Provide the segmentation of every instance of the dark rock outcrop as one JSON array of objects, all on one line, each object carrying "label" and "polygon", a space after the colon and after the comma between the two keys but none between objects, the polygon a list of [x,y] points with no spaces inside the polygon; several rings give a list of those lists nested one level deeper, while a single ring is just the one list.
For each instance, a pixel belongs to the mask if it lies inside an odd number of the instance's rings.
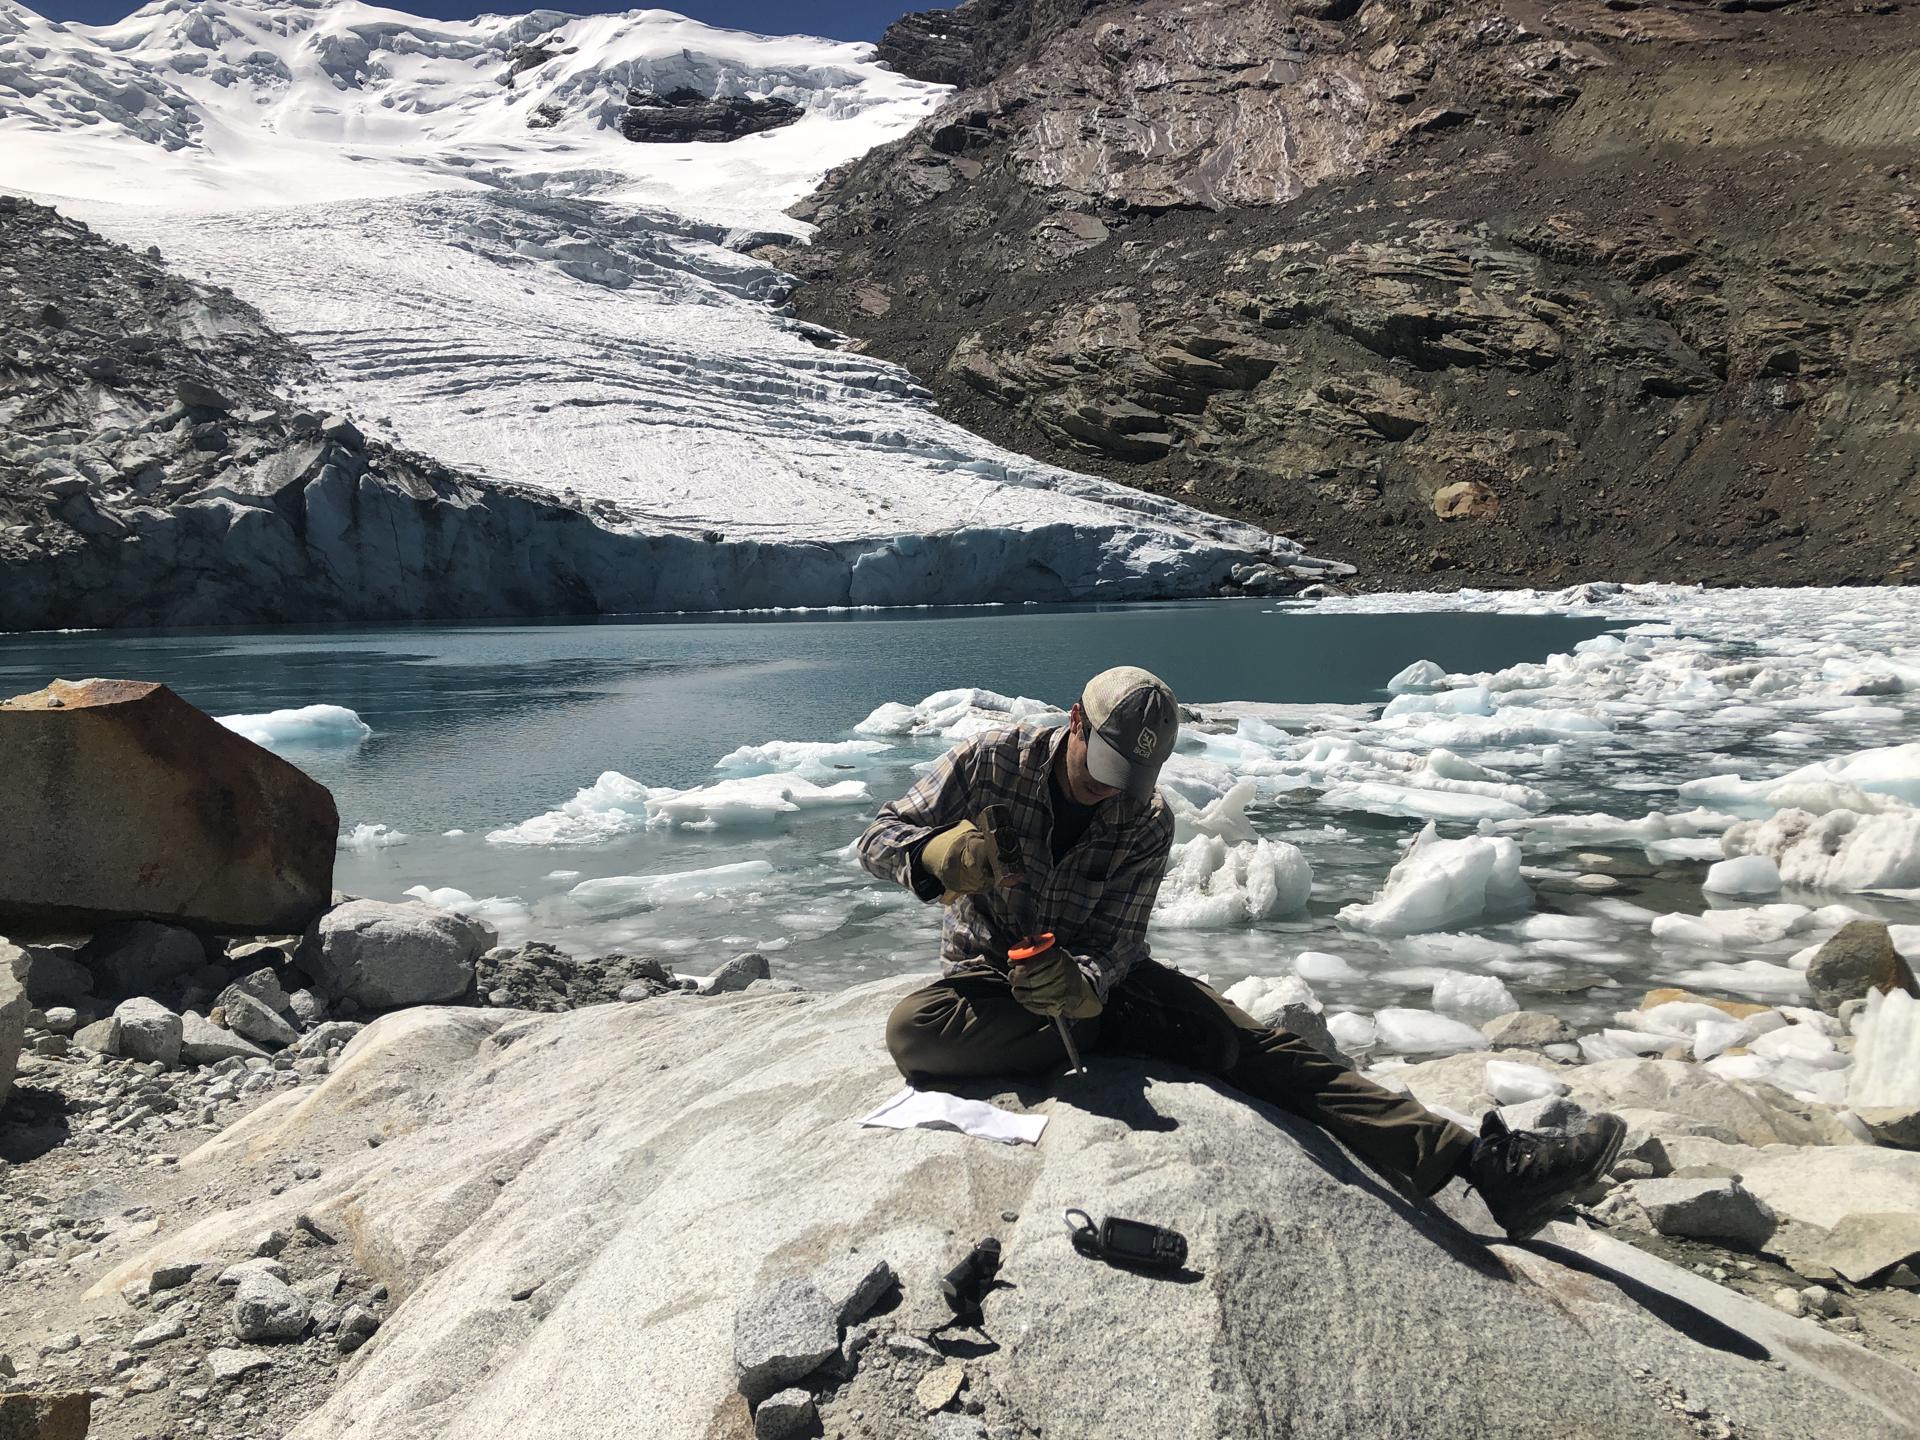
[{"label": "dark rock outcrop", "polygon": [[[303,928],[330,900],[338,816],[330,793],[298,768],[225,727],[157,683],[99,680],[65,683],[0,703],[0,806],[19,840],[0,849],[0,928],[94,925],[138,916],[221,930],[288,931]],[[205,958],[196,952],[175,969]]]},{"label": "dark rock outcrop", "polygon": [[664,94],[630,89],[620,123],[621,132],[628,141],[647,143],[721,143],[795,123],[804,112],[803,108],[781,98],[712,97],[684,87]]},{"label": "dark rock outcrop", "polygon": [[901,70],[971,84],[908,137],[844,167],[795,212],[820,226],[814,245],[777,252],[803,282],[796,308],[914,370],[957,421],[1014,448],[1297,534],[1387,584],[1555,582],[1589,575],[1722,581],[1914,581],[1920,571],[1920,261],[1915,252],[1920,14],[1909,8],[1709,8],[1676,0],[1629,6],[1454,0],[1414,7],[1167,0],[1092,7],[975,0],[957,10],[908,16],[882,47]]}]

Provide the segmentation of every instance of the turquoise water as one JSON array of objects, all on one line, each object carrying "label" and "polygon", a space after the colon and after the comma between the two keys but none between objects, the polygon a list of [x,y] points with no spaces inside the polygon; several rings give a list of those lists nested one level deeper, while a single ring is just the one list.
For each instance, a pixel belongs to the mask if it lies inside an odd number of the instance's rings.
[{"label": "turquoise water", "polygon": [[[971,685],[1069,706],[1086,676],[1115,663],[1141,664],[1163,675],[1186,702],[1379,703],[1386,679],[1417,658],[1472,672],[1545,657],[1607,628],[1599,621],[1494,614],[1325,615],[1279,611],[1261,601],[1111,607],[983,609],[737,618],[665,618],[595,623],[0,637],[0,683],[10,693],[91,675],[160,680],[216,715],[329,703],[354,709],[374,732],[358,746],[288,754],[336,792],[344,828],[379,823],[410,837],[402,844],[340,855],[338,886],[390,898],[417,884],[505,902],[491,911],[509,937],[540,935],[585,951],[619,947],[674,956],[692,970],[749,945],[770,949],[781,972],[822,985],[927,965],[938,913],[871,882],[843,853],[877,803],[900,793],[947,742],[907,739],[860,771],[871,801],[711,831],[640,831],[589,847],[509,848],[487,842],[486,832],[551,810],[610,769],[648,786],[712,784],[715,760],[741,744],[844,739],[878,705]],[[1377,885],[1413,822],[1355,816],[1349,838],[1314,862],[1330,877],[1312,912],[1239,932],[1167,935],[1161,951],[1233,974],[1261,970],[1283,939],[1286,956],[1351,892],[1335,875]],[[771,871],[751,888],[588,911],[566,894],[580,880],[676,872],[763,860]],[[1285,836],[1290,817],[1276,809],[1262,826]]]}]

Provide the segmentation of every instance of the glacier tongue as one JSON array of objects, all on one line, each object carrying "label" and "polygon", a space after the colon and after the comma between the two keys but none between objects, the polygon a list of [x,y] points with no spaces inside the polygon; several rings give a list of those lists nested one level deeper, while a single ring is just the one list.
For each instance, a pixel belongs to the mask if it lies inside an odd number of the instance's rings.
[{"label": "glacier tongue", "polygon": [[[753,573],[750,585],[654,584],[657,604],[894,604],[1206,594],[1249,558],[1315,567],[1290,541],[1156,497],[1007,453],[941,418],[914,378],[780,312],[792,280],[734,247],[807,229],[781,212],[831,167],[912,126],[945,92],[878,67],[864,45],[718,31],[658,10],[579,18],[551,12],[443,23],[339,0],[159,0],[112,27],[60,27],[9,4],[0,20],[0,183],[38,193],[129,245],[159,244],[173,266],[238,294],[319,359],[329,401],[376,434],[495,483],[575,505],[613,534],[774,547],[728,561]],[[723,144],[631,144],[618,129],[628,89],[686,86],[721,97],[780,98],[801,108],[796,123]]]}]

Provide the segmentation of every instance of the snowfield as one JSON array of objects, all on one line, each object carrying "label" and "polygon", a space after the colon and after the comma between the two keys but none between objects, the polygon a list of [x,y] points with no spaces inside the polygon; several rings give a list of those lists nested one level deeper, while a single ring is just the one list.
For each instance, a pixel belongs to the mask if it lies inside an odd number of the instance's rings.
[{"label": "snowfield", "polygon": [[[1309,576],[1330,569],[1266,532],[1005,452],[942,419],[912,377],[780,312],[791,280],[741,247],[805,236],[784,210],[828,170],[913,127],[946,93],[874,64],[870,46],[717,30],[660,10],[577,18],[554,11],[444,23],[359,4],[162,0],[109,27],[62,26],[0,0],[0,185],[55,205],[198,279],[229,287],[320,360],[327,390],[302,402],[343,408],[371,432],[497,483],[561,496],[619,532],[764,541],[779,547],[876,542],[888,583],[850,588],[890,604],[975,598],[982,555],[1020,554],[1067,595],[1203,594],[1245,560],[1269,559]],[[787,101],[802,110],[796,123],[724,143],[636,144],[619,132],[629,88]],[[794,571],[796,604],[806,555],[768,551],[768,564]]]}]

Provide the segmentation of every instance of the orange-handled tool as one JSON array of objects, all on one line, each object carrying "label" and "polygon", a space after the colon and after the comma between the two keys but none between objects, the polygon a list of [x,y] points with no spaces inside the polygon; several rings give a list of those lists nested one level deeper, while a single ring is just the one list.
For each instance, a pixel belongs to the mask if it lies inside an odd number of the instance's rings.
[{"label": "orange-handled tool", "polygon": [[[1031,891],[1025,882],[1018,838],[1013,826],[1010,808],[1002,803],[986,807],[978,822],[994,845],[996,873],[1001,876],[1022,876],[1011,887],[1010,902],[1014,910],[1021,939],[1007,950],[1008,962],[1015,966],[1030,962],[1050,950],[1056,943],[1054,933],[1037,931],[1037,919]],[[1065,1017],[1055,1014],[1054,1020],[1071,1064],[1070,1074],[1085,1074],[1086,1070]]]}]

